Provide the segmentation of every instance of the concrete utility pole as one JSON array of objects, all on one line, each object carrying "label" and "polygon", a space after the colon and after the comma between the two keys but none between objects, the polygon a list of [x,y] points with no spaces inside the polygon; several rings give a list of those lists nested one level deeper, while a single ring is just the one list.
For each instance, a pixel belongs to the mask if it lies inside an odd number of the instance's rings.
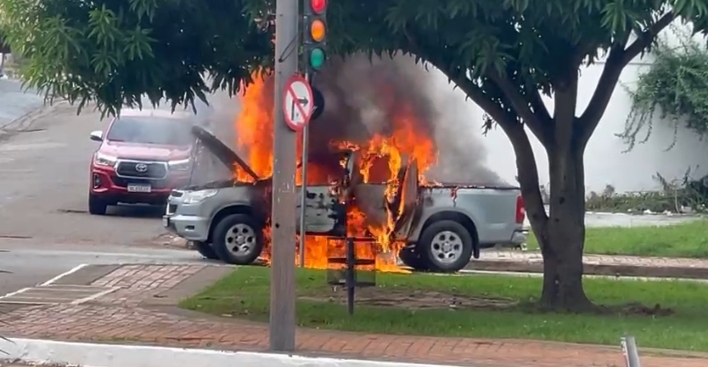
[{"label": "concrete utility pole", "polygon": [[293,351],[295,347],[295,278],[296,192],[295,188],[296,160],[296,133],[287,126],[284,119],[282,106],[284,98],[284,84],[289,77],[297,71],[298,49],[298,25],[299,19],[298,8],[299,0],[276,0],[275,75],[273,167],[273,193],[271,221],[272,241],[269,336],[271,349],[277,351]]}]

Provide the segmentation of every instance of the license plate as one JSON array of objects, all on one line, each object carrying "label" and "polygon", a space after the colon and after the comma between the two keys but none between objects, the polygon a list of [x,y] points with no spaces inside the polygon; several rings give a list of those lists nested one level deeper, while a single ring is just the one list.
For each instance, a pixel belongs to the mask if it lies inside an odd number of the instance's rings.
[{"label": "license plate", "polygon": [[151,192],[151,187],[150,185],[140,184],[128,184],[127,189],[128,192],[149,193]]},{"label": "license plate", "polygon": [[163,226],[165,227],[169,227],[169,217],[163,217]]}]

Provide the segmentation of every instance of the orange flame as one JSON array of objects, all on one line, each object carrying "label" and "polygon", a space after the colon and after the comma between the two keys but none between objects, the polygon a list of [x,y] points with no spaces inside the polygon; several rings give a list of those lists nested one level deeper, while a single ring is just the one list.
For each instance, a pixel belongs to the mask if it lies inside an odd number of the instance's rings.
[{"label": "orange flame", "polygon": [[[385,185],[384,194],[387,202],[391,202],[400,185],[398,174],[402,167],[416,159],[421,182],[426,182],[423,175],[426,169],[437,162],[437,154],[432,137],[415,129],[417,116],[413,113],[413,105],[405,105],[393,112],[392,131],[388,135],[375,134],[367,141],[360,142],[344,141],[331,142],[334,146],[345,147],[358,151],[361,155],[358,169],[364,182]],[[244,153],[244,159],[259,176],[264,178],[272,176],[273,146],[273,87],[272,78],[263,78],[259,75],[254,75],[253,82],[239,95],[240,111],[234,122],[236,133],[236,144],[239,150]],[[355,246],[357,258],[375,259],[377,271],[404,271],[396,265],[396,254],[404,242],[393,237],[395,218],[391,210],[387,210],[387,218],[382,221],[370,220],[356,204],[347,208],[347,235],[359,239],[371,238],[372,246],[359,243]],[[329,257],[344,255],[342,243],[331,244],[327,237],[308,235],[305,242],[305,267],[327,269]],[[313,162],[307,162],[307,185],[329,183],[338,178],[331,172]],[[235,180],[248,182],[253,180],[239,168],[234,167]],[[266,243],[262,259],[268,261],[270,243]],[[301,161],[301,139],[298,138],[297,162]],[[296,183],[301,184],[301,168],[297,168]],[[270,239],[270,228],[265,228],[264,240]]]}]

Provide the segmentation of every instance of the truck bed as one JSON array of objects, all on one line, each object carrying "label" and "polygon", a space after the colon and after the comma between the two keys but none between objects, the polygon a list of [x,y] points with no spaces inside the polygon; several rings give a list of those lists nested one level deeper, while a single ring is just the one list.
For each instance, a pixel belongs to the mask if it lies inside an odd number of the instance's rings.
[{"label": "truck bed", "polygon": [[520,197],[520,188],[509,186],[486,187],[482,186],[446,186],[426,186],[421,188],[421,198],[424,202],[422,223],[427,218],[443,211],[453,211],[463,213],[474,223],[480,246],[486,246],[510,242],[514,234],[523,228],[523,218],[519,221],[518,205],[522,204]]}]

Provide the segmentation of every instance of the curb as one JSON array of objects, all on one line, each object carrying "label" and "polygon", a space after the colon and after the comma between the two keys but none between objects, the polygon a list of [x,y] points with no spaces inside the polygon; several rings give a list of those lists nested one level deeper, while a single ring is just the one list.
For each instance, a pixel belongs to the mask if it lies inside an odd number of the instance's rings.
[{"label": "curb", "polygon": [[0,339],[0,349],[9,355],[0,354],[0,362],[21,363],[36,365],[58,365],[114,367],[230,367],[236,365],[240,367],[284,367],[288,366],[311,367],[446,367],[442,365],[419,364],[318,357],[269,353],[241,352],[149,346],[65,342],[48,340],[15,338],[10,342]]},{"label": "curb", "polygon": [[[589,275],[610,276],[659,278],[676,279],[708,279],[708,268],[694,267],[653,266],[625,265],[591,264],[585,263],[583,266],[584,270],[583,275]],[[502,261],[474,260],[464,269],[466,270],[531,273],[543,273],[543,262]]]},{"label": "curb", "polygon": [[64,105],[68,104],[68,102],[64,100],[60,100],[50,104],[44,104],[41,106],[24,114],[4,125],[0,126],[0,142],[31,128],[32,124],[39,119],[46,116],[57,108]]}]

